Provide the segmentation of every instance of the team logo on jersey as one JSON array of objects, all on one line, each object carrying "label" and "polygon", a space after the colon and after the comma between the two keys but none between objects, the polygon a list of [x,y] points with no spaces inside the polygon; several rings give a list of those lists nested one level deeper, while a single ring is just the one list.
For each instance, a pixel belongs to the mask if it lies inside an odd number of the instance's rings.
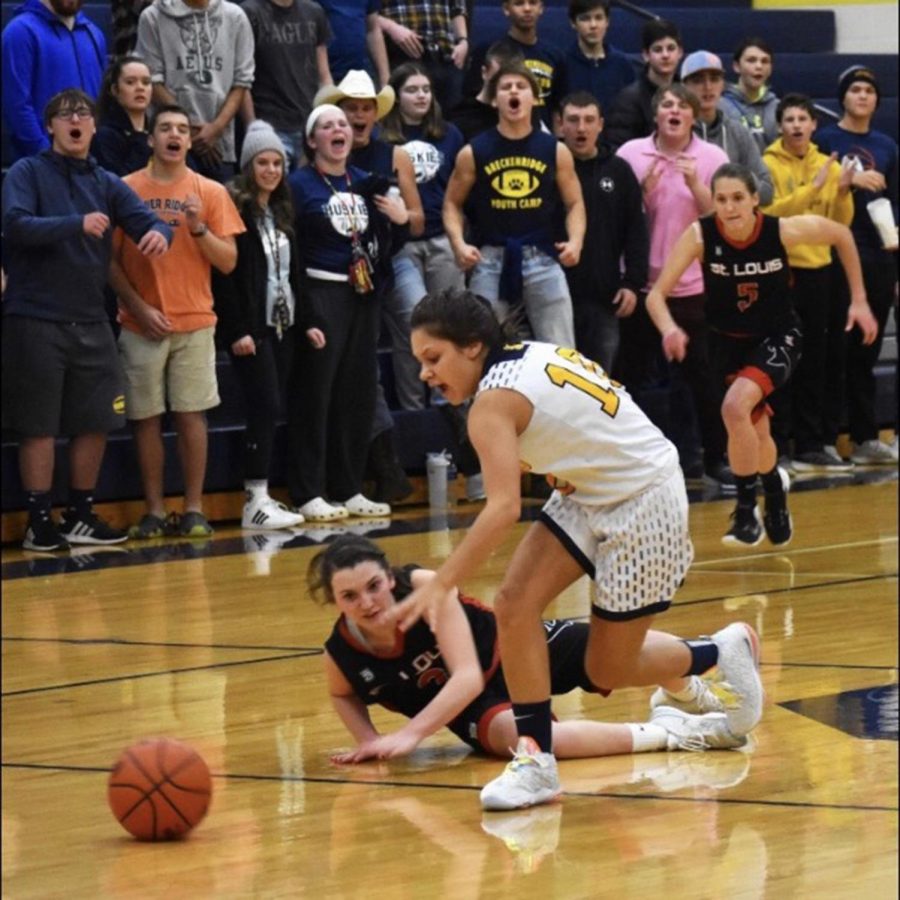
[{"label": "team logo on jersey", "polygon": [[615,186],[614,180],[610,177],[602,177],[599,182],[599,186],[602,191],[609,193],[613,193]]},{"label": "team logo on jersey", "polygon": [[512,169],[501,172],[491,180],[491,187],[498,193],[505,197],[515,199],[526,197],[532,193],[540,187],[540,179],[536,174],[526,169]]},{"label": "team logo on jersey", "polygon": [[125,396],[120,394],[113,399],[112,407],[115,414],[122,415],[125,413]]},{"label": "team logo on jersey", "polygon": [[412,161],[415,173],[415,179],[417,184],[428,182],[434,179],[444,161],[444,156],[438,148],[427,142],[418,140],[414,140],[403,145],[403,149],[407,152]]},{"label": "team logo on jersey", "polygon": [[535,209],[542,205],[542,198],[531,196],[541,187],[541,179],[547,170],[547,164],[537,159],[527,156],[513,156],[496,159],[484,167],[484,172],[490,179],[490,186],[498,196],[491,197],[491,207],[495,209]]},{"label": "team logo on jersey", "polygon": [[328,218],[333,228],[344,237],[349,237],[353,232],[364,233],[369,227],[369,214],[364,198],[352,192],[338,192],[330,197],[323,207],[323,211]]}]

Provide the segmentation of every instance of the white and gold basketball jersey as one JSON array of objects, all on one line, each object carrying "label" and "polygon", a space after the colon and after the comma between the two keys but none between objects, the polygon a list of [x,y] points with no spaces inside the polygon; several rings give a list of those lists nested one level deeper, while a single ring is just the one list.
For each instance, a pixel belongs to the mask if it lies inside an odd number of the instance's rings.
[{"label": "white and gold basketball jersey", "polygon": [[678,464],[677,449],[647,417],[621,385],[609,378],[600,365],[587,359],[574,350],[534,341],[507,345],[489,358],[477,392],[501,388],[518,391],[534,406],[531,420],[519,439],[522,470],[547,475],[552,486],[586,506],[606,506],[620,503],[667,477]]}]

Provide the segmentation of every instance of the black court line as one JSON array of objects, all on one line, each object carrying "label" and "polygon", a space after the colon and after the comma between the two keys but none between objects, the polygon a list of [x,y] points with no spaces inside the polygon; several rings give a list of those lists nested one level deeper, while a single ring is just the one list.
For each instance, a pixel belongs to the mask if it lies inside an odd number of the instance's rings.
[{"label": "black court line", "polygon": [[18,642],[49,643],[80,645],[111,645],[201,649],[248,650],[283,651],[319,654],[323,651],[321,647],[312,647],[269,645],[216,644],[181,642],[165,642],[143,641],[111,637],[107,638],[55,638],[12,636],[2,636],[0,641]]},{"label": "black court line", "polygon": [[[117,546],[116,552],[109,552],[109,548],[98,548],[96,552],[80,553],[76,555],[48,554],[0,564],[0,579],[5,580],[75,573],[114,567],[123,567],[189,559],[235,555],[265,549],[259,544],[250,547],[255,535],[239,536],[206,540],[179,540]],[[388,525],[376,525],[367,530],[365,521],[356,521],[353,527],[372,538],[391,537],[404,534],[419,534],[448,527],[454,531],[471,527],[478,514],[478,509],[463,512],[448,510],[446,515],[435,516],[427,507],[421,507],[416,518],[390,520]],[[791,484],[793,493],[897,481],[899,475],[895,466],[886,471],[862,471],[853,473],[852,479],[825,476],[796,480]],[[732,495],[724,495],[718,490],[699,489],[689,484],[688,493],[691,504],[734,499]],[[278,549],[322,546],[323,540],[307,536],[302,529],[289,542]],[[522,508],[521,522],[535,521],[541,513],[542,502],[536,501]]]},{"label": "black court line", "polygon": [[320,654],[321,650],[312,652],[291,653],[277,656],[231,661],[198,666],[174,668],[143,673],[134,673],[76,682],[72,682],[4,692],[0,695],[2,699],[13,697],[53,691],[155,677],[173,674],[178,674],[222,668],[301,658]]},{"label": "black court line", "polygon": [[[562,796],[614,800],[649,800],[691,803],[707,803],[794,809],[798,808],[861,812],[882,812],[897,813],[900,809],[896,806],[823,803],[799,801],[731,798],[688,797],[657,794],[575,791],[564,791]],[[481,791],[481,786],[379,779],[370,781],[360,781],[340,777],[281,775],[266,775],[247,773],[212,773],[213,779],[240,780],[285,783],[299,783],[337,785],[351,785],[394,788],[414,788],[430,790]],[[83,766],[12,762],[2,762],[1,768],[64,772],[109,773],[112,768]]]},{"label": "black court line", "polygon": [[[898,578],[898,571],[879,573],[867,576],[863,575],[850,578],[831,581],[811,582],[799,585],[769,589],[762,589],[751,593],[769,595],[785,593],[794,593],[822,588],[846,585],[854,585],[869,582],[894,579]],[[731,594],[693,600],[673,601],[671,608],[692,606],[725,601],[736,597],[749,596],[749,592],[740,594]],[[774,577],[778,577],[778,573],[771,573]]]}]

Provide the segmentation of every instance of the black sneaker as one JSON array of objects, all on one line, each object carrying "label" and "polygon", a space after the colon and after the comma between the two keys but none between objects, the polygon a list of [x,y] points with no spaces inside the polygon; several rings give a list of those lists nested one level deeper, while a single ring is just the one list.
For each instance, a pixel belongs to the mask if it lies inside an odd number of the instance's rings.
[{"label": "black sneaker", "polygon": [[732,524],[727,533],[723,537],[721,542],[727,546],[750,547],[758,545],[763,540],[763,528],[757,505],[746,507],[738,505],[731,516]]},{"label": "black sneaker", "polygon": [[34,519],[30,521],[24,537],[22,547],[27,550],[42,552],[57,550],[64,550],[69,548],[69,542],[63,537],[53,519],[49,517],[45,519]]},{"label": "black sneaker", "polygon": [[777,471],[782,483],[782,491],[765,495],[765,510],[763,518],[763,522],[766,534],[771,543],[776,546],[784,546],[791,541],[793,532],[792,521],[787,504],[787,496],[790,485],[790,480],[787,472],[779,467]]},{"label": "black sneaker", "polygon": [[128,539],[127,531],[114,528],[107,523],[92,511],[70,520],[65,512],[60,526],[60,532],[73,544],[104,545],[121,543]]}]

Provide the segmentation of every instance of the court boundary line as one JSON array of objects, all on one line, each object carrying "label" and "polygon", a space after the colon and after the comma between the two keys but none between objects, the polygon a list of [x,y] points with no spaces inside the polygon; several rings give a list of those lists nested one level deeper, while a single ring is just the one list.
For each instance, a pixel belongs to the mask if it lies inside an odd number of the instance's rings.
[{"label": "court boundary line", "polygon": [[[645,794],[578,791],[562,791],[565,797],[636,800],[657,800],[696,803],[708,803],[738,805],[868,812],[900,813],[900,807],[876,805],[815,803],[816,802],[718,797],[686,797],[667,794]],[[358,781],[351,779],[325,776],[271,775],[226,772],[212,774],[213,779],[261,781],[280,783],[300,783],[342,785],[349,784],[362,786],[400,788],[421,788],[433,790],[448,790],[481,791],[480,785],[460,785],[431,782],[411,782],[383,779],[368,781]],[[42,763],[2,762],[0,768],[66,772],[109,773],[113,768]]]},{"label": "court boundary line", "polygon": [[319,654],[323,651],[321,647],[274,645],[211,644],[180,642],[143,641],[113,637],[107,638],[60,638],[17,636],[0,636],[0,641],[27,643],[57,643],[89,646],[94,645],[111,645],[195,649],[252,650],[303,652]]},{"label": "court boundary line", "polygon": [[8,691],[0,693],[0,699],[74,688],[127,681],[173,674],[181,674],[205,670],[303,658],[316,655],[321,655],[322,651],[317,651],[313,653],[308,652],[284,654],[278,656],[228,661],[199,666],[183,667],[165,670],[157,670],[145,673],[134,673],[111,677]]},{"label": "court boundary line", "polygon": [[750,593],[740,593],[680,601],[674,600],[669,610],[679,607],[691,606],[714,602],[721,602],[751,596],[777,594],[863,583],[882,580],[897,579],[898,571],[862,576],[856,576],[847,579],[781,587]]}]

